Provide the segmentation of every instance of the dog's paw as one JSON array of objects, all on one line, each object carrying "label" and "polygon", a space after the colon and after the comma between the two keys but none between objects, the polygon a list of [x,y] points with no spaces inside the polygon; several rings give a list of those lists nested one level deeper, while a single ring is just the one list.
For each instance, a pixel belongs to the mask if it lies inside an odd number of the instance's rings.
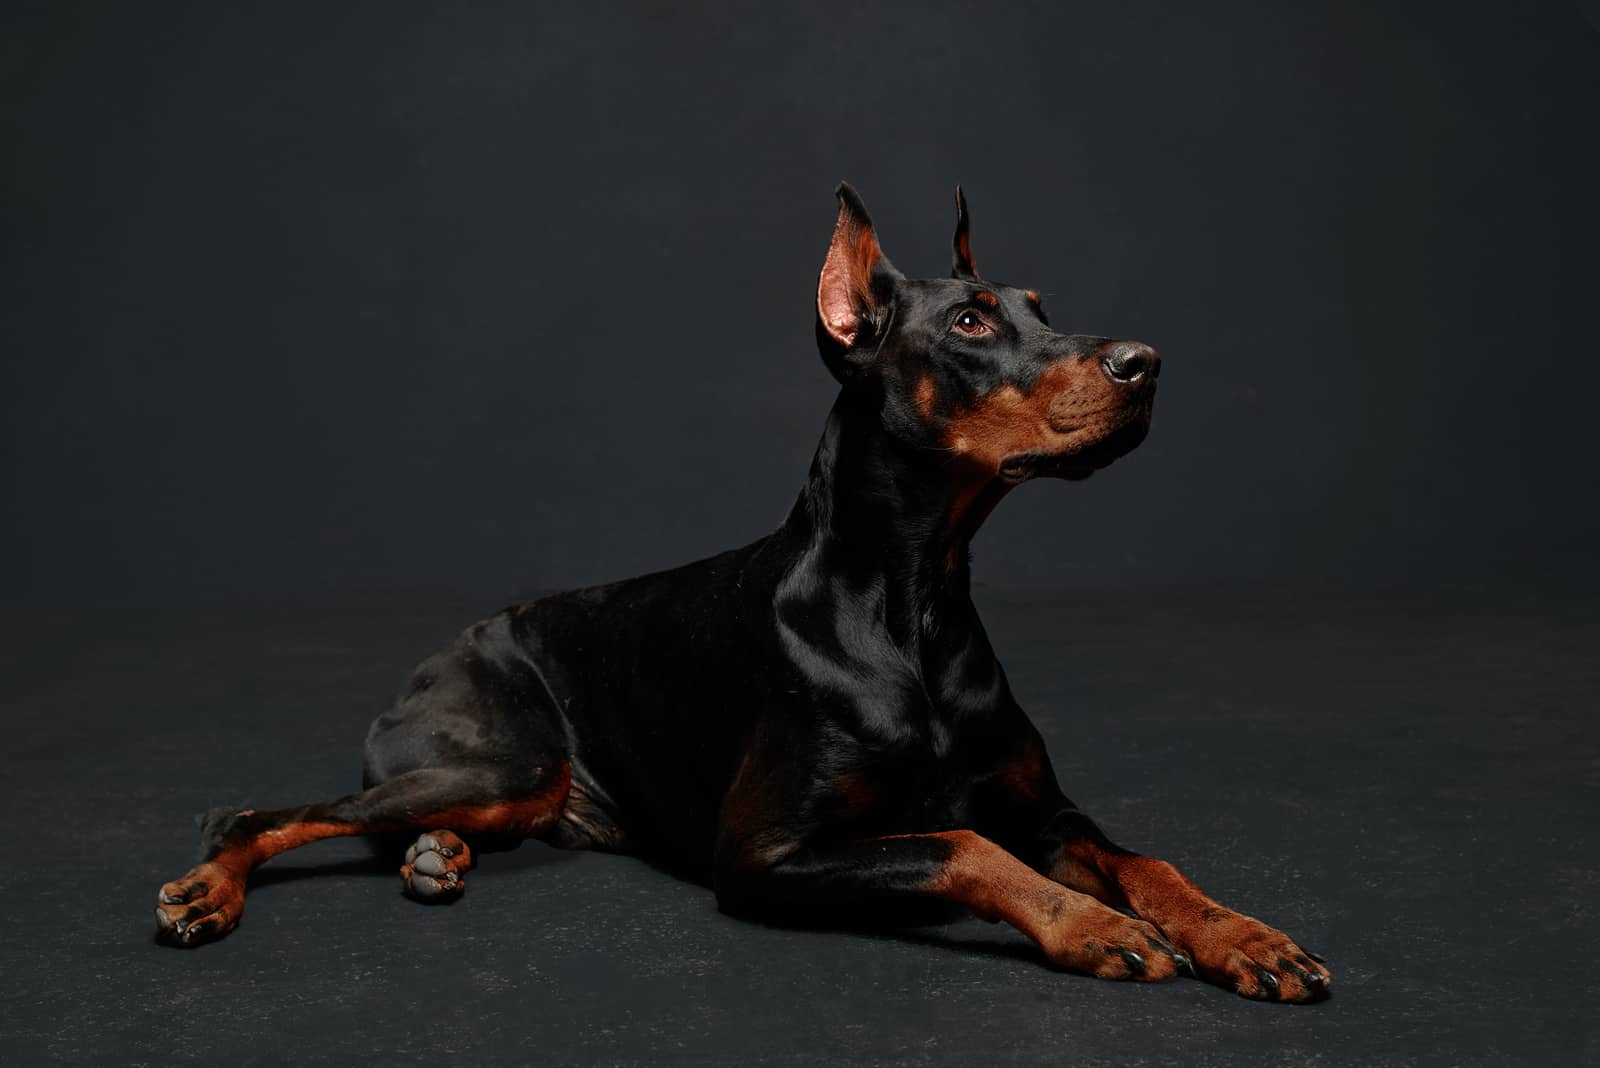
[{"label": "dog's paw", "polygon": [[233,870],[215,862],[206,862],[161,888],[156,909],[157,938],[167,943],[187,947],[216,939],[230,932],[239,922],[244,906],[245,879]]},{"label": "dog's paw", "polygon": [[1190,966],[1187,957],[1171,944],[1159,930],[1147,922],[1131,918],[1108,908],[1088,922],[1079,919],[1051,940],[1046,950],[1052,961],[1061,966],[1101,978],[1118,980],[1159,981],[1173,978]]},{"label": "dog's paw", "polygon": [[1230,988],[1242,996],[1258,1000],[1300,1002],[1320,1000],[1331,990],[1331,974],[1320,959],[1297,946],[1287,935],[1253,918],[1219,907],[1206,908],[1194,936],[1182,940],[1202,978]]},{"label": "dog's paw", "polygon": [[464,875],[473,865],[472,852],[459,837],[446,829],[424,833],[406,852],[401,874],[407,893],[419,900],[431,902],[449,901],[459,897],[465,886]]}]

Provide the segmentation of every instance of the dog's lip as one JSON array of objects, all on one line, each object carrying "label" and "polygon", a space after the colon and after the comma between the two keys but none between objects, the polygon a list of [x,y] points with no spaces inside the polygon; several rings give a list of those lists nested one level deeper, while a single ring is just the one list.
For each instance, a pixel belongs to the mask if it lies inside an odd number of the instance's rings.
[{"label": "dog's lip", "polygon": [[1015,485],[1046,474],[1070,478],[1083,478],[1093,473],[1101,465],[1080,461],[1082,450],[1076,450],[1069,454],[1053,454],[1041,452],[1020,453],[1007,457],[1001,464],[999,476],[1002,481]]},{"label": "dog's lip", "polygon": [[1148,431],[1151,411],[1147,405],[1129,411],[1111,427],[1093,439],[1066,452],[1056,452],[1048,450],[1029,450],[1008,455],[1000,462],[999,477],[1007,483],[1019,484],[1041,474],[1070,479],[1084,479],[1138,445]]}]

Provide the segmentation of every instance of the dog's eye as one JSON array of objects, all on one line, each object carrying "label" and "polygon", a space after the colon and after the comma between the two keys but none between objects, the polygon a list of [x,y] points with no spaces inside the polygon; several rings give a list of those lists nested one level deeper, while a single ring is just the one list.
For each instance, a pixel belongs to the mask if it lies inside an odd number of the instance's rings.
[{"label": "dog's eye", "polygon": [[989,332],[989,327],[986,321],[974,311],[967,310],[960,313],[955,320],[953,328],[958,331],[969,336],[980,336]]}]

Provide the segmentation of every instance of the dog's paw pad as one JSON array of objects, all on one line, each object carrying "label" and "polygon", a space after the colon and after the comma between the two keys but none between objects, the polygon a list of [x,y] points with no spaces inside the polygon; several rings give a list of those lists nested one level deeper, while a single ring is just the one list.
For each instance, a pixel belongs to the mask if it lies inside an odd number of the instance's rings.
[{"label": "dog's paw pad", "polygon": [[422,835],[407,849],[401,871],[406,892],[418,900],[433,902],[453,900],[464,890],[464,874],[473,864],[471,851],[456,835],[448,831],[433,831]]}]

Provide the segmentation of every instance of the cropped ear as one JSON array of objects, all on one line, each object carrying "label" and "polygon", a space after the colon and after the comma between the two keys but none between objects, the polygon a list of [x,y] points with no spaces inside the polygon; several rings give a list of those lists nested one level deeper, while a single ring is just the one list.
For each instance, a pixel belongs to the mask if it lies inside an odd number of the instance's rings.
[{"label": "cropped ear", "polygon": [[818,280],[817,307],[820,330],[846,351],[879,334],[887,322],[894,281],[902,277],[884,255],[860,195],[847,183],[842,182],[835,191],[840,204],[832,239]]},{"label": "cropped ear", "polygon": [[978,281],[978,272],[971,252],[969,232],[969,219],[966,201],[961,186],[957,184],[955,191],[957,218],[953,242],[953,253],[951,277],[971,281]]}]

